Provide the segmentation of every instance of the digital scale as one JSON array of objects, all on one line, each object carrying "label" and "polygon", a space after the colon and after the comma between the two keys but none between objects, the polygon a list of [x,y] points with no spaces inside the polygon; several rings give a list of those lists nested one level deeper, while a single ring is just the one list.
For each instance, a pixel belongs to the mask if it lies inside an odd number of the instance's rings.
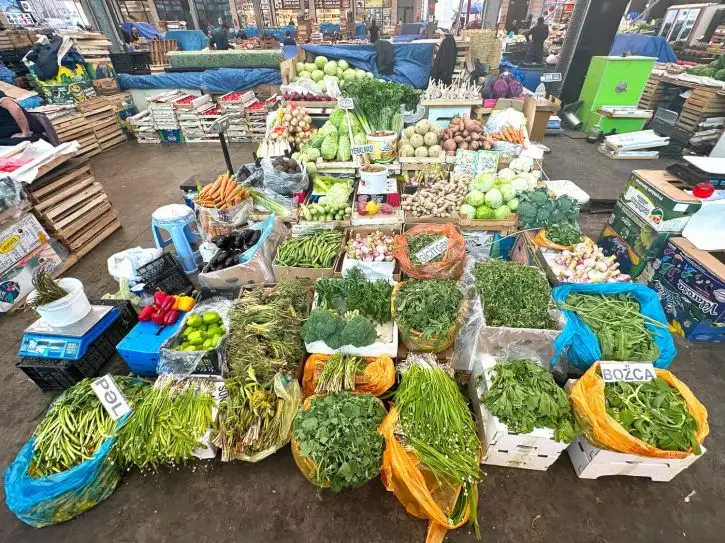
[{"label": "digital scale", "polygon": [[721,158],[690,156],[684,156],[682,159],[666,168],[670,172],[692,186],[704,181],[710,181],[716,189],[721,189],[725,188],[725,159]]},{"label": "digital scale", "polygon": [[96,340],[108,330],[119,318],[121,314],[119,308],[111,306],[92,305],[89,313],[79,321],[71,325],[63,327],[53,327],[41,318],[25,329],[18,354],[21,357],[36,357],[49,359],[77,361],[82,359]]}]

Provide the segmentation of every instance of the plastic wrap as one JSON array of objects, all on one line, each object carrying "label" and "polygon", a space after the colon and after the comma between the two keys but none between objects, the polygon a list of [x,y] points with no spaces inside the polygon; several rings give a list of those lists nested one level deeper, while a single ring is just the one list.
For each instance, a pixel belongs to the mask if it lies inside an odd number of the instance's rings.
[{"label": "plastic wrap", "polygon": [[302,77],[296,79],[294,82],[287,85],[283,85],[279,88],[282,94],[292,93],[305,94],[309,94],[317,96],[324,96],[324,94],[316,83],[310,77]]},{"label": "plastic wrap", "polygon": [[282,221],[274,216],[270,216],[264,221],[247,226],[248,229],[256,229],[262,232],[258,242],[242,254],[239,263],[222,270],[208,271],[207,265],[198,276],[199,286],[211,288],[227,288],[239,286],[246,283],[275,283],[275,278],[272,266],[277,247],[287,236],[287,229]]},{"label": "plastic wrap", "polygon": [[235,229],[244,226],[248,221],[253,208],[253,202],[251,198],[247,198],[237,205],[226,209],[220,209],[203,207],[198,205],[196,206],[197,218],[200,230],[208,241],[216,235],[228,235]]},{"label": "plastic wrap", "polygon": [[[395,383],[395,366],[392,359],[386,355],[375,358],[362,358],[367,365],[357,376],[355,380],[355,392],[367,392],[379,397],[390,389]],[[313,396],[320,376],[327,362],[331,359],[333,355],[313,354],[306,359],[302,380],[302,390],[305,397]]]},{"label": "plastic wrap", "polygon": [[[570,293],[611,294],[624,293],[633,296],[640,304],[640,310],[642,314],[661,323],[664,327],[662,328],[646,323],[646,327],[652,334],[659,351],[659,356],[653,363],[656,368],[667,369],[676,355],[676,350],[672,336],[667,327],[667,321],[656,292],[645,285],[628,283],[582,284],[565,283],[554,288],[551,295],[556,303],[565,302]],[[586,370],[589,366],[602,358],[602,352],[595,334],[574,312],[563,310],[566,321],[565,327],[554,343],[555,352],[554,361],[558,361],[562,354],[566,354],[566,360],[581,370]]]},{"label": "plastic wrap", "polygon": [[163,249],[159,248],[153,248],[147,249],[139,247],[133,247],[112,255],[107,260],[108,273],[117,281],[124,279],[134,285],[141,280],[137,273],[139,268],[162,256]]},{"label": "plastic wrap", "polygon": [[295,193],[304,192],[309,188],[309,179],[306,172],[306,168],[303,163],[301,172],[292,174],[281,172],[273,168],[270,159],[267,157],[262,160],[262,167],[264,171],[264,187],[282,196],[292,197]]},{"label": "plastic wrap", "polygon": [[505,128],[510,126],[516,129],[525,128],[527,124],[526,117],[522,112],[514,110],[513,108],[508,108],[503,110],[494,110],[489,117],[485,125],[485,133],[490,134],[495,134],[499,133]]},{"label": "plastic wrap", "polygon": [[21,182],[14,179],[9,176],[0,177],[0,231],[4,224],[18,221],[25,213],[30,208],[30,204],[27,199]]},{"label": "plastic wrap", "polygon": [[[599,362],[595,362],[573,386],[570,393],[570,398],[576,419],[587,438],[592,444],[600,448],[647,457],[682,459],[692,453],[681,451],[661,450],[629,434],[620,424],[607,414],[604,390],[605,384],[599,373]],[[688,410],[698,423],[698,430],[695,437],[701,445],[709,433],[706,408],[700,403],[688,387],[668,371],[656,368],[656,375],[678,391],[684,400]]]},{"label": "plastic wrap", "polygon": [[450,240],[445,254],[440,262],[430,262],[423,264],[413,264],[409,257],[409,246],[406,236],[397,234],[394,238],[394,257],[399,261],[401,270],[410,277],[421,279],[458,279],[462,274],[465,263],[465,241],[459,229],[451,224],[419,224],[406,231],[406,235],[412,236],[420,234],[428,234],[446,236]]},{"label": "plastic wrap", "polygon": [[[184,319],[177,332],[163,343],[160,349],[160,357],[157,366],[157,374],[170,373],[181,379],[197,372],[197,368],[202,364],[206,365],[205,357],[218,357],[218,371],[214,372],[205,371],[203,373],[226,374],[226,343],[229,335],[230,327],[229,312],[233,306],[233,301],[216,296],[197,304],[192,310],[184,314]],[[177,351],[172,348],[182,343],[181,334],[190,315],[202,315],[209,312],[215,312],[219,314],[224,324],[225,332],[214,350],[210,351]]]}]

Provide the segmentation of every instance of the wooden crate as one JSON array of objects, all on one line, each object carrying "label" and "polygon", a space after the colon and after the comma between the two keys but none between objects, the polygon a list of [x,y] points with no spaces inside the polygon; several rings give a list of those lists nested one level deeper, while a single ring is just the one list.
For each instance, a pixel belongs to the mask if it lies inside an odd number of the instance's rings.
[{"label": "wooden crate", "polygon": [[659,102],[665,85],[660,76],[651,74],[646,84],[639,101],[638,107],[642,109],[654,109]]},{"label": "wooden crate", "polygon": [[680,115],[677,121],[677,127],[691,133],[696,131],[698,124],[711,117],[717,117],[725,115],[725,96],[719,93],[719,88],[699,86],[695,88],[685,102]]},{"label": "wooden crate", "polygon": [[167,58],[167,53],[170,51],[175,51],[178,49],[176,40],[152,40],[149,42],[151,58],[151,65],[159,65],[163,66],[168,65]]}]

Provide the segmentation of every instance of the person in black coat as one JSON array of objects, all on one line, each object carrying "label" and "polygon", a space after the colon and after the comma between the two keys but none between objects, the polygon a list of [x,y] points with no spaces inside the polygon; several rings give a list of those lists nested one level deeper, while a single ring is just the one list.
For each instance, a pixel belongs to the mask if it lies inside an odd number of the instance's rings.
[{"label": "person in black coat", "polygon": [[446,85],[450,85],[452,82],[453,71],[456,63],[457,49],[454,36],[450,34],[446,34],[439,47],[431,69],[431,78],[441,82]]},{"label": "person in black coat", "polygon": [[373,17],[371,24],[368,29],[369,31],[369,39],[370,43],[374,43],[378,40],[379,36],[379,28],[376,23],[376,21]]}]

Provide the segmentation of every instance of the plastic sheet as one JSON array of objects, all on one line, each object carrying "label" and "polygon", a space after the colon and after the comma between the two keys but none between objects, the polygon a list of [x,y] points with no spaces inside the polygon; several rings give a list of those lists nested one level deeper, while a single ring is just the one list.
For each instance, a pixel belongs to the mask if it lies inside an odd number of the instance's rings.
[{"label": "plastic sheet", "polygon": [[[641,313],[663,324],[663,329],[650,324],[644,324],[651,333],[659,349],[659,356],[654,362],[654,367],[667,369],[676,355],[676,349],[671,335],[667,327],[667,321],[656,292],[645,285],[628,283],[586,284],[577,284],[567,283],[555,287],[551,293],[555,303],[564,302],[571,293],[612,294],[627,293],[639,301]],[[562,354],[566,354],[566,360],[581,370],[586,370],[589,366],[602,358],[602,352],[594,332],[574,313],[567,310],[562,310],[566,320],[566,326],[554,342],[555,353],[553,362],[556,362]]]},{"label": "plastic sheet", "polygon": [[453,224],[419,224],[406,231],[406,235],[414,236],[420,234],[426,234],[447,236],[449,240],[447,251],[440,262],[430,262],[423,264],[415,264],[410,260],[408,242],[405,235],[394,235],[394,256],[399,262],[401,270],[410,277],[421,279],[458,279],[462,274],[465,263],[465,241],[460,231]]},{"label": "plastic sheet", "polygon": [[190,72],[170,72],[147,75],[118,74],[119,83],[122,90],[139,89],[162,89],[195,88],[203,89],[205,92],[222,93],[245,90],[263,84],[276,85],[281,84],[281,75],[279,69],[275,68],[219,68]]},{"label": "plastic sheet", "polygon": [[[604,392],[605,384],[599,373],[599,362],[595,362],[573,386],[570,393],[570,397],[575,416],[588,440],[594,445],[600,448],[647,457],[682,459],[692,453],[680,451],[661,450],[629,434],[620,424],[607,414]],[[681,394],[690,413],[698,423],[697,440],[701,445],[709,432],[706,408],[700,403],[688,387],[667,370],[657,369],[656,376],[664,380]]]},{"label": "plastic sheet", "polygon": [[253,202],[251,198],[247,198],[235,206],[225,209],[208,208],[197,205],[196,208],[197,218],[200,231],[204,234],[206,240],[211,240],[214,236],[230,234],[235,229],[239,228],[248,222],[249,216],[253,209]]},{"label": "plastic sheet", "polygon": [[635,33],[629,34],[617,34],[612,44],[609,54],[611,56],[619,56],[625,53],[640,56],[655,57],[658,62],[666,63],[677,62],[677,58],[675,54],[664,36],[651,36]]},{"label": "plastic sheet", "polygon": [[262,160],[262,167],[264,171],[264,186],[282,196],[291,197],[296,193],[305,192],[309,186],[309,179],[306,172],[306,168],[303,164],[301,173],[290,174],[281,172],[273,168],[271,160],[267,157]]},{"label": "plastic sheet", "polygon": [[[379,397],[392,387],[395,382],[395,366],[392,359],[386,355],[375,358],[362,358],[367,365],[362,372],[357,375],[355,382],[355,392],[367,392]],[[302,388],[305,398],[314,395],[321,374],[327,362],[331,359],[333,355],[313,354],[306,359],[302,380]]]},{"label": "plastic sheet", "polygon": [[4,224],[18,221],[30,207],[30,205],[27,199],[21,182],[9,176],[0,177],[0,227]]},{"label": "plastic sheet", "polygon": [[139,247],[133,247],[112,255],[107,260],[107,264],[108,272],[116,281],[125,280],[134,284],[141,281],[137,269],[162,256],[163,249],[159,248],[151,248],[147,249]]},{"label": "plastic sheet", "polygon": [[176,40],[178,49],[182,51],[189,51],[202,50],[208,46],[209,40],[208,36],[202,30],[168,30],[165,35],[165,39],[170,40]]}]

